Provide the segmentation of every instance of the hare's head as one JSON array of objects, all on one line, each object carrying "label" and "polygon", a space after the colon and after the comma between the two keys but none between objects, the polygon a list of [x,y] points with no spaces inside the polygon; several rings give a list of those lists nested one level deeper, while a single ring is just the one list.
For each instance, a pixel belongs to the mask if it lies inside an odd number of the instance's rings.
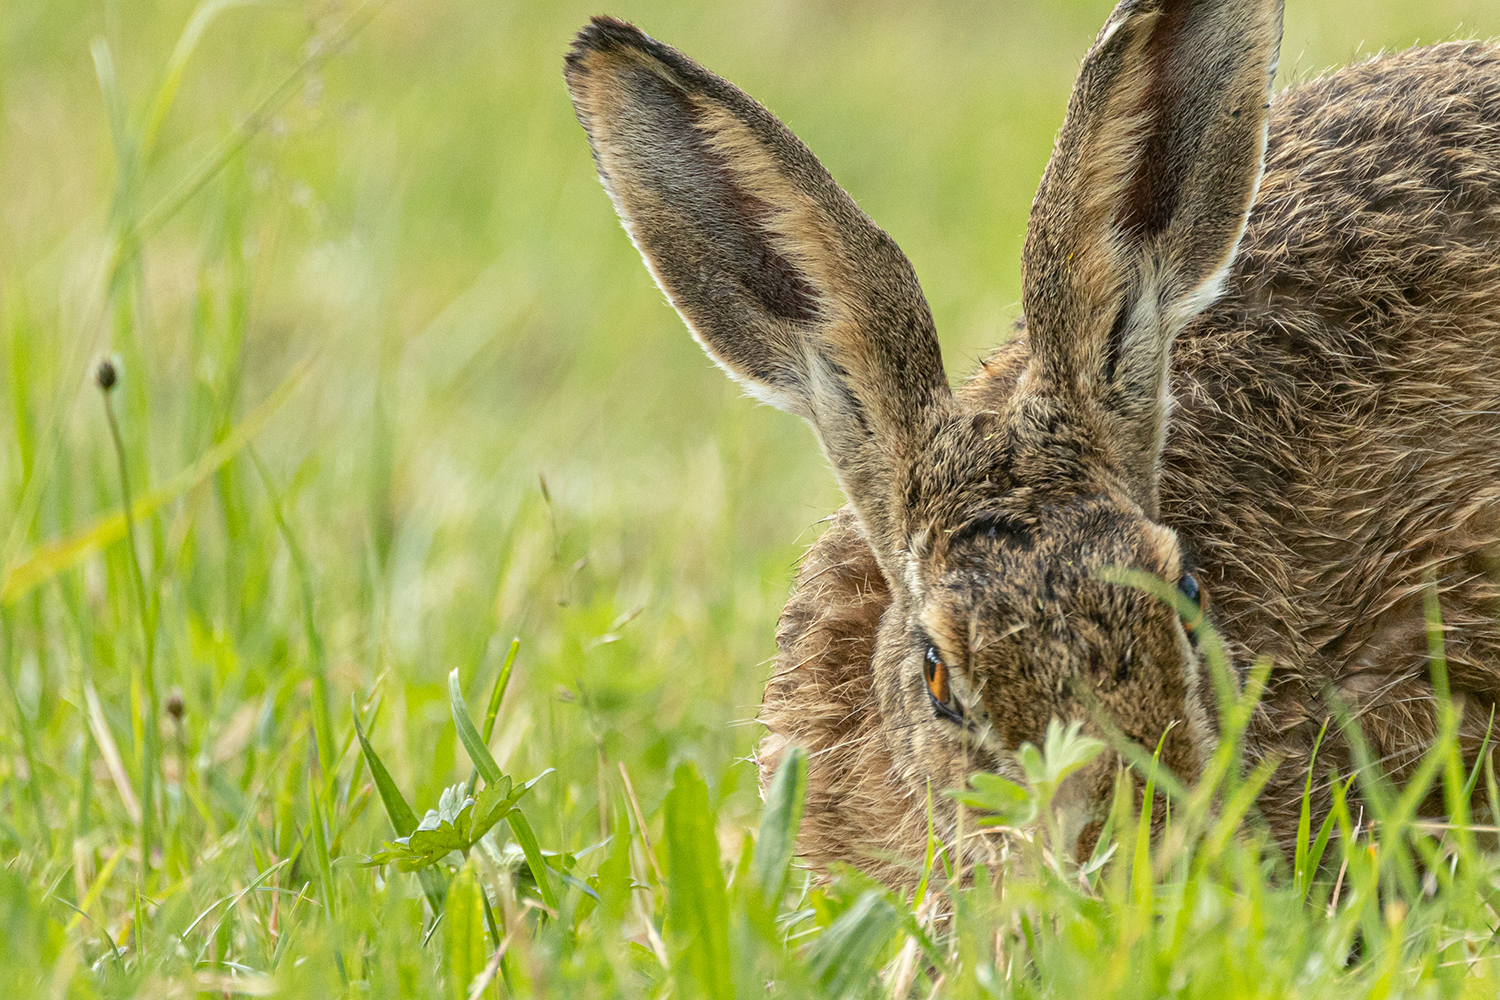
[{"label": "hare's head", "polygon": [[[878,638],[873,670],[890,737],[910,778],[952,781],[966,766],[1006,770],[1022,742],[1039,742],[1051,718],[1079,718],[1154,747],[1177,772],[1191,777],[1212,737],[1215,715],[1190,630],[1162,595],[1123,579],[1133,570],[1197,598],[1191,563],[1173,530],[1156,522],[1158,464],[1170,408],[1166,372],[1173,335],[1220,293],[1258,185],[1281,20],[1280,0],[1125,0],[1090,50],[1035,202],[1022,259],[1027,347],[956,396],[946,379],[931,316],[911,266],[891,239],[862,213],[799,140],[758,103],[679,53],[619,21],[598,18],[580,34],[567,61],[567,81],[605,187],[652,273],[708,354],[752,394],[811,423],[894,595]],[[1085,817],[1108,789],[1113,767],[1102,763],[1073,783]]]}]

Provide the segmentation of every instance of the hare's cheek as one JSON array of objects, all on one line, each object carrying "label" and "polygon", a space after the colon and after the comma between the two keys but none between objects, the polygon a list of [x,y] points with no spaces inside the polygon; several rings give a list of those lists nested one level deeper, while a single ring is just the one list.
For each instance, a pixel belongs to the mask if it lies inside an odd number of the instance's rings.
[{"label": "hare's cheek", "polygon": [[1183,707],[1187,734],[1195,750],[1196,763],[1193,769],[1194,774],[1213,752],[1218,741],[1219,721],[1217,698],[1212,681],[1206,674],[1207,667],[1198,655],[1196,649],[1187,650],[1183,663],[1185,686],[1185,703]]}]

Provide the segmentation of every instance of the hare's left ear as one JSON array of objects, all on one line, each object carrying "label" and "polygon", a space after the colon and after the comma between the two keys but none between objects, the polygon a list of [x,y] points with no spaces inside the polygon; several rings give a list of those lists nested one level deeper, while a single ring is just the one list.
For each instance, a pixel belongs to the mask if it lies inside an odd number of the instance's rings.
[{"label": "hare's left ear", "polygon": [[597,18],[576,37],[565,73],[577,115],[589,138],[601,179],[648,267],[708,354],[755,396],[809,421],[885,569],[895,574],[894,555],[905,547],[904,506],[911,467],[953,405],[932,318],[911,266],[892,239],[867,218],[796,136],[749,96],[676,51],[618,19]]},{"label": "hare's left ear", "polygon": [[1168,359],[1173,336],[1221,293],[1262,174],[1270,91],[1281,39],[1282,0],[1125,0],[1116,8],[1086,58],[1034,205],[1023,254],[1024,305],[1037,375],[1111,416],[1111,444],[1142,508],[1155,517],[1157,464],[1165,429]]}]

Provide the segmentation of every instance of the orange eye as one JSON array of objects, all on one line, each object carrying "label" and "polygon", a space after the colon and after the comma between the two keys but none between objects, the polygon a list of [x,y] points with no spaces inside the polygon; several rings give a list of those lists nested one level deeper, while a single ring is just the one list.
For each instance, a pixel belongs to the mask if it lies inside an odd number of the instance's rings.
[{"label": "orange eye", "polygon": [[937,717],[945,719],[960,725],[967,725],[963,708],[953,698],[949,678],[948,668],[933,646],[929,645],[926,653],[924,665],[924,674],[930,698]]},{"label": "orange eye", "polygon": [[936,701],[946,704],[950,698],[950,691],[947,667],[939,657],[934,647],[928,646],[924,670],[929,692]]}]

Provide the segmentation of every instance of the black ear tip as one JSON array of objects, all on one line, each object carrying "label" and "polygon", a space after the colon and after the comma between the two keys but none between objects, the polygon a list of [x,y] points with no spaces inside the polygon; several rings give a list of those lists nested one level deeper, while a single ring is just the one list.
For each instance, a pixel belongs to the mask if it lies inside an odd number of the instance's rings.
[{"label": "black ear tip", "polygon": [[652,39],[632,24],[609,15],[596,15],[575,37],[565,61],[571,70],[585,70],[588,56],[592,53],[608,53],[628,48],[639,49],[649,47]]}]

